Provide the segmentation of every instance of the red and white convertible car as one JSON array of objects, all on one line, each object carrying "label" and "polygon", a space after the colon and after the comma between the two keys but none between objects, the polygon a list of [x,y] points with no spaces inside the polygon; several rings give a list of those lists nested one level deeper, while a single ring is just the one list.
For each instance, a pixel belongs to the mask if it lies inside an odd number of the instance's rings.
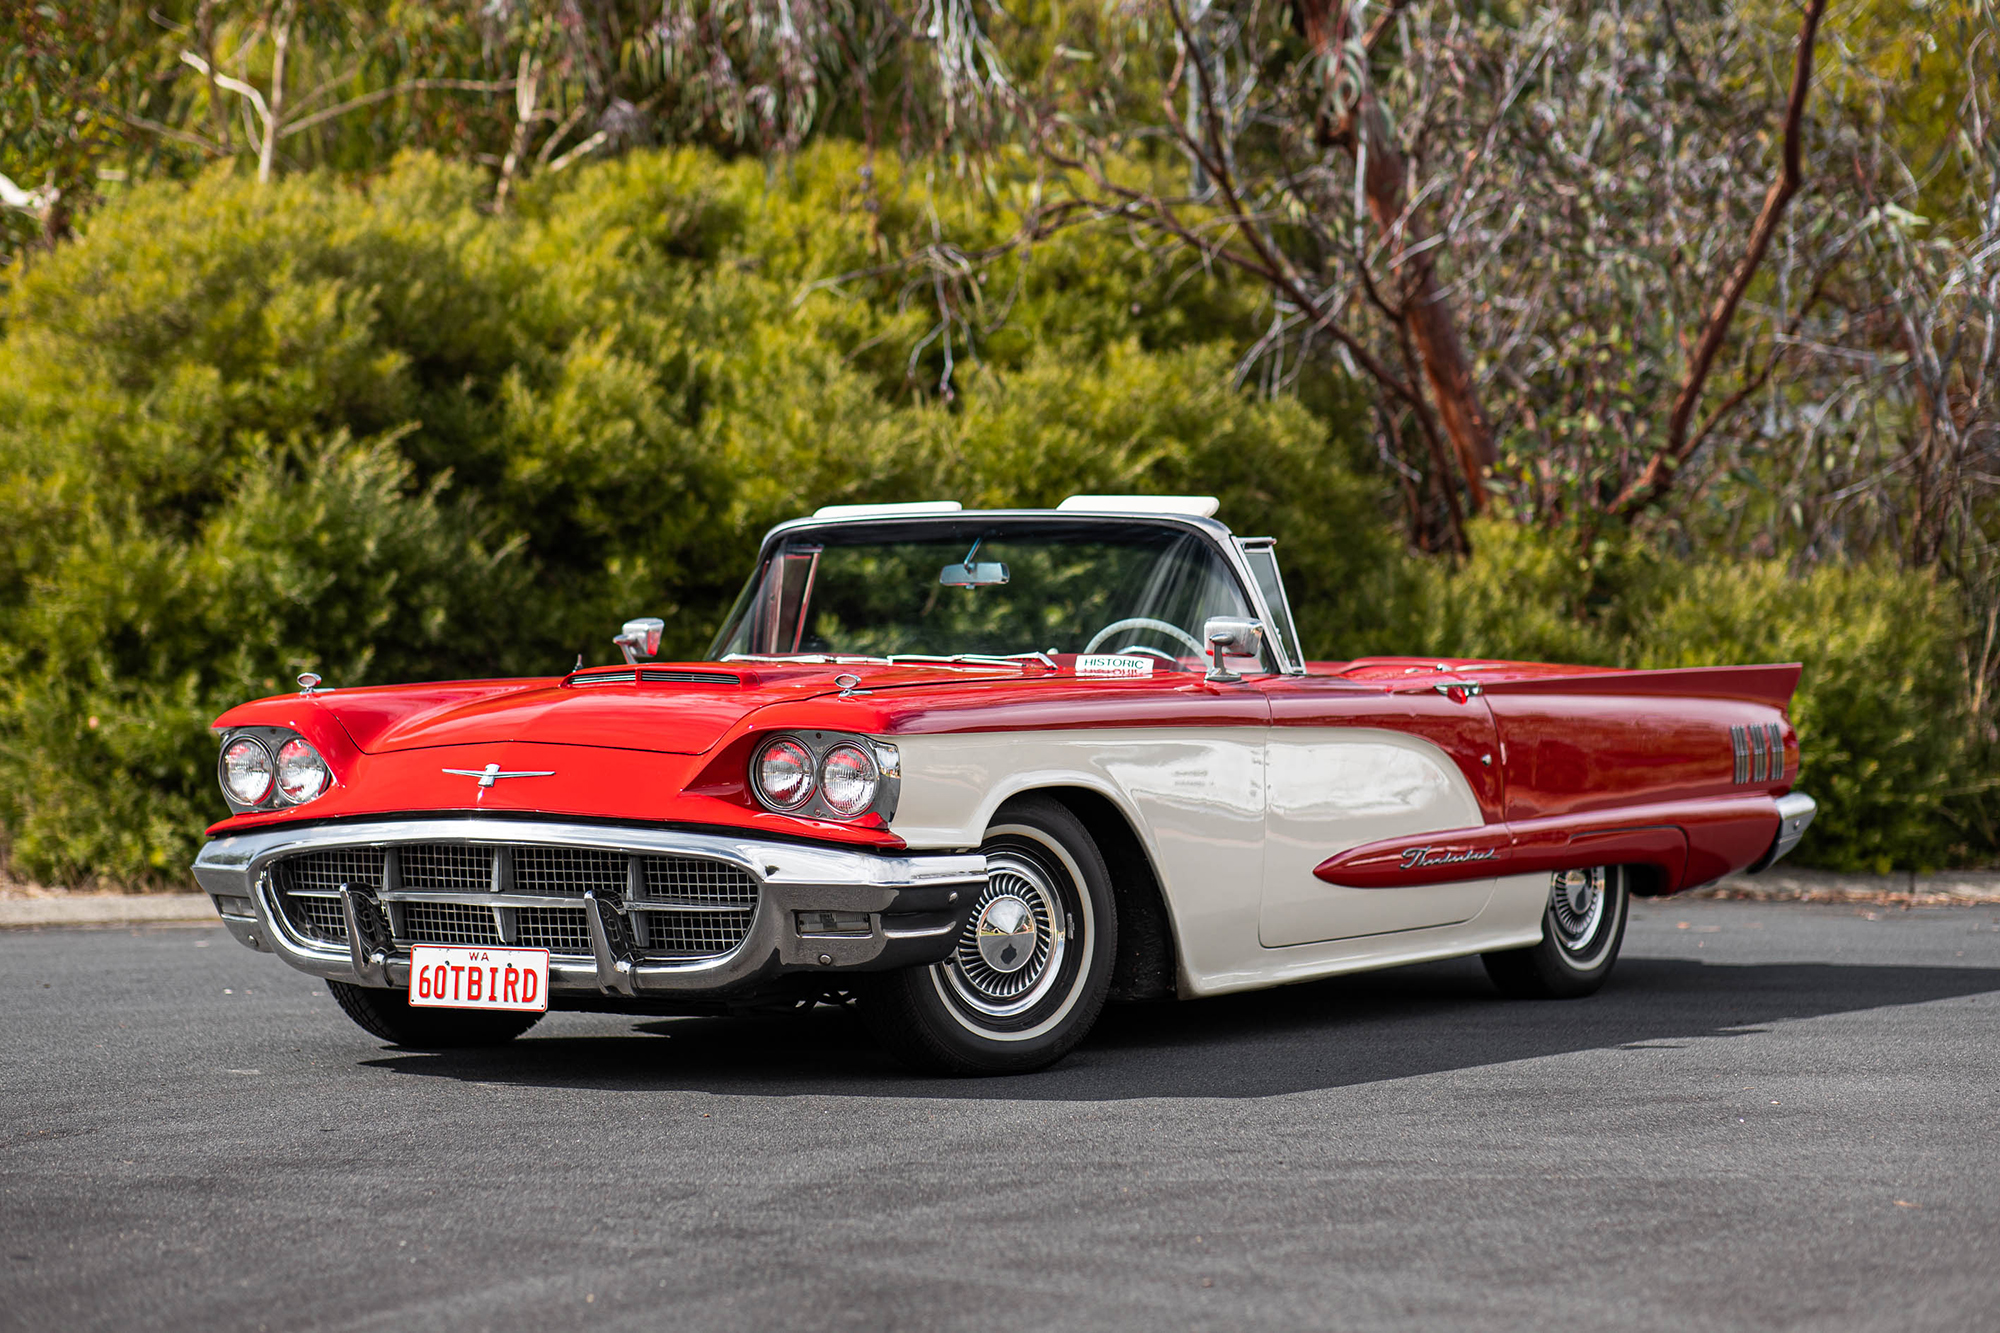
[{"label": "red and white convertible car", "polygon": [[331,690],[308,675],[300,692],[235,707],[216,722],[229,818],[213,826],[194,871],[238,939],[323,978],[359,1025],[389,1041],[429,1047],[508,1040],[551,1007],[657,1015],[855,999],[887,1046],[916,1066],[955,1072],[1025,1071],[1057,1060],[1085,1035],[1108,999],[1201,996],[1475,953],[1505,993],[1579,997],[1601,986],[1619,953],[1629,896],[1671,894],[1784,856],[1812,819],[1787,710],[1796,664],[1643,671],[1427,658],[1304,661],[1271,540],[1233,536],[1208,498],[1076,496],[1053,510],[965,512],[955,503],[833,507],[776,528],[705,661],[655,664],[662,622],[636,619],[615,639],[626,661],[554,677]]}]

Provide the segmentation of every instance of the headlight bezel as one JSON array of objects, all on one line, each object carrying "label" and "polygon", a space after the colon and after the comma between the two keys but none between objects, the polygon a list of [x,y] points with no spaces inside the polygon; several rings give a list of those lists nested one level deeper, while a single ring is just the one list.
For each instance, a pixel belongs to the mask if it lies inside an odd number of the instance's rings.
[{"label": "headlight bezel", "polygon": [[[217,764],[218,783],[233,815],[260,814],[302,807],[324,797],[339,785],[338,775],[320,747],[294,729],[280,726],[254,725],[228,728],[221,736]],[[271,782],[262,797],[254,802],[245,802],[232,791],[227,780],[226,759],[232,748],[245,741],[255,744],[265,755]],[[282,779],[280,755],[284,748],[295,742],[304,746],[325,774],[323,782],[311,795],[296,799],[286,796]]]},{"label": "headlight bezel", "polygon": [[[839,823],[854,823],[876,815],[884,824],[894,818],[900,794],[900,754],[895,744],[857,733],[811,730],[782,730],[766,734],[752,747],[745,777],[753,800],[763,809],[772,813]],[[782,805],[768,795],[758,777],[765,756],[776,746],[789,742],[800,746],[810,755],[810,793],[791,805]],[[836,751],[848,748],[858,751],[874,769],[875,788],[868,802],[850,810],[837,809],[826,797],[825,771],[828,758]]]}]

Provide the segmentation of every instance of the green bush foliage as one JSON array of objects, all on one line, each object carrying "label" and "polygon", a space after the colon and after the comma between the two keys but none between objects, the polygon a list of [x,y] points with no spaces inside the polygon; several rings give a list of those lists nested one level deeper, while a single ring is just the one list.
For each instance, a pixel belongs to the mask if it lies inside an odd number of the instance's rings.
[{"label": "green bush foliage", "polygon": [[0,299],[0,830],[17,874],[57,882],[178,883],[219,803],[210,720],[310,669],[339,684],[552,671],[613,656],[607,637],[629,615],[664,615],[670,655],[703,650],[768,525],[831,501],[952,497],[974,505],[1049,504],[1074,491],[1214,492],[1236,529],[1277,535],[1310,653],[1326,657],[1416,651],[1652,665],[1797,658],[1808,663],[1797,714],[1822,815],[1805,857],[1866,868],[1985,856],[1953,823],[1964,760],[1953,739],[1956,624],[1948,598],[1920,579],[1875,567],[1788,577],[1777,566],[1691,566],[1495,522],[1478,527],[1478,557],[1461,570],[1404,555],[1357,454],[1362,405],[1335,379],[1272,398],[1234,388],[1236,361],[1261,328],[1257,297],[1217,275],[1149,265],[1123,238],[1069,232],[993,267],[986,287],[956,287],[949,378],[931,271],[897,264],[944,220],[961,244],[1005,239],[1015,221],[1002,202],[900,176],[878,159],[869,185],[858,149],[830,142],[799,155],[781,175],[691,151],[638,154],[530,184],[511,215],[493,216],[479,174],[418,156],[363,184],[303,175],[263,186],[220,171],[187,186],[147,186],[93,215],[84,236],[44,257]]},{"label": "green bush foliage", "polygon": [[671,654],[705,648],[767,525],[829,501],[955,496],[972,503],[1051,503],[1073,490],[1216,490],[1236,518],[1284,537],[1324,623],[1365,621],[1372,611],[1352,590],[1397,558],[1367,484],[1344,466],[1352,442],[1293,398],[1265,399],[1231,388],[1231,366],[1250,329],[1250,301],[1211,276],[1148,270],[1121,241],[1074,232],[1015,261],[998,332],[971,359],[961,337],[948,387],[929,278],[896,270],[815,287],[818,280],[871,269],[946,212],[959,235],[1012,230],[1004,207],[892,177],[865,193],[856,149],[829,144],[779,176],[693,152],[637,154],[535,187],[508,218],[481,209],[490,189],[474,171],[414,157],[363,187],[320,176],[258,186],[228,173],[139,190],[21,278],[0,309],[0,814],[17,874],[57,881],[178,882],[218,804],[208,723],[231,703],[280,690],[305,669],[342,684],[553,671],[612,656],[607,637],[628,615],[665,615]]},{"label": "green bush foliage", "polygon": [[1970,799],[1984,787],[1965,704],[1962,612],[1954,592],[1926,574],[1888,565],[1823,565],[1796,576],[1780,561],[1696,562],[1666,560],[1646,550],[1600,544],[1583,559],[1572,536],[1488,521],[1475,527],[1475,558],[1460,570],[1419,568],[1399,632],[1439,653],[1655,668],[1796,661],[1804,666],[1792,710],[1803,753],[1799,785],[1821,804],[1817,821],[1794,861],[1840,870],[1928,869],[1991,859],[1994,849],[1977,835]]}]

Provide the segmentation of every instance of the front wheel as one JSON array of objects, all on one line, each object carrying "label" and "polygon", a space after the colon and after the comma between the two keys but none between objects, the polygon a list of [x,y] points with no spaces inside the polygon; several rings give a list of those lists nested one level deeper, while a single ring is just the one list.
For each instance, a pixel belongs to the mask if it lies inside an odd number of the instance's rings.
[{"label": "front wheel", "polygon": [[328,980],[329,989],[342,1010],[360,1027],[377,1037],[397,1045],[421,1049],[439,1049],[498,1045],[517,1037],[540,1019],[540,1013],[488,1012],[411,1006],[404,992]]},{"label": "front wheel", "polygon": [[1481,955],[1489,976],[1504,994],[1518,998],[1575,998],[1593,993],[1603,985],[1618,955],[1626,922],[1629,895],[1626,873],[1622,867],[1593,867],[1554,873],[1544,917],[1542,939],[1537,945]]},{"label": "front wheel", "polygon": [[958,1075],[1020,1073],[1044,1067],[1065,1056],[1093,1026],[1105,1003],[1116,954],[1116,923],[1109,877],[1101,855],[1082,823],[1052,798],[1029,796],[1001,808],[983,846],[989,879],[950,958],[938,964],[883,975],[863,997],[863,1015],[876,1038],[902,1061],[921,1070]]}]

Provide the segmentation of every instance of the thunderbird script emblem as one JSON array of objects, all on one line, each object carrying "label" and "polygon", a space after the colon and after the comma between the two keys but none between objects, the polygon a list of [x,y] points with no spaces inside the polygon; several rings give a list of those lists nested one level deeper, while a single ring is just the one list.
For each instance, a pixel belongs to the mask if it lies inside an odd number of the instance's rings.
[{"label": "thunderbird script emblem", "polygon": [[1497,859],[1497,849],[1475,849],[1461,850],[1448,847],[1423,846],[1403,850],[1399,868],[1405,870]]},{"label": "thunderbird script emblem", "polygon": [[440,771],[448,775],[468,776],[478,778],[478,787],[483,789],[492,787],[498,780],[514,778],[548,776],[553,776],[555,771],[502,771],[498,763],[491,763],[481,770],[471,770],[447,768]]}]

